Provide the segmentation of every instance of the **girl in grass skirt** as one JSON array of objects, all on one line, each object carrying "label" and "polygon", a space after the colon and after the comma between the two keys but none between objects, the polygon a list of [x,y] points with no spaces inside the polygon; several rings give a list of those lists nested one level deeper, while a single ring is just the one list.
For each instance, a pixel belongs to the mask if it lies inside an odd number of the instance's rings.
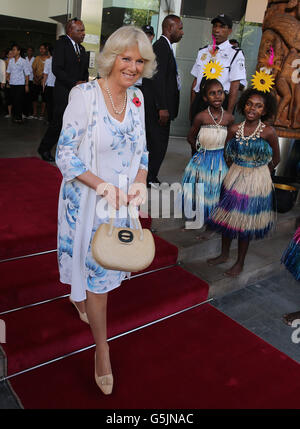
[{"label": "girl in grass skirt", "polygon": [[293,238],[289,244],[283,255],[281,260],[282,262],[295,278],[296,280],[300,280],[300,228],[299,226],[295,233]]},{"label": "girl in grass skirt", "polygon": [[[228,170],[224,157],[224,146],[227,135],[228,126],[232,124],[234,120],[233,116],[224,110],[222,106],[225,96],[222,84],[217,79],[212,79],[207,81],[203,90],[204,96],[204,100],[209,104],[208,108],[197,114],[194,121],[188,136],[188,141],[193,149],[197,149],[197,151],[191,159],[185,169],[182,182],[184,201],[184,213],[186,218],[190,219],[195,216],[195,211],[203,210],[204,222],[206,222],[219,201],[221,186],[223,180]],[[199,189],[196,185],[200,183],[204,185],[204,197],[198,205],[196,202],[197,194]],[[198,224],[194,223],[195,227],[199,228]]]},{"label": "girl in grass skirt", "polygon": [[[281,259],[281,261],[292,275],[293,275],[296,280],[300,281],[300,228],[299,226],[295,233],[293,238],[290,242]],[[283,318],[286,323],[291,326],[294,320],[300,320],[300,311],[289,313],[284,315]]]},{"label": "girl in grass skirt", "polygon": [[275,215],[274,210],[274,191],[270,172],[276,167],[280,159],[278,139],[274,129],[262,122],[273,117],[276,111],[276,98],[269,93],[265,93],[251,88],[243,93],[238,104],[238,110],[245,115],[245,121],[240,124],[235,124],[230,127],[225,146],[225,156],[230,168],[223,182],[220,200],[209,222],[210,227],[222,233],[222,250],[220,256],[207,260],[210,265],[222,264],[228,260],[231,242],[233,238],[238,238],[238,257],[236,263],[224,274],[234,277],[240,274],[243,269],[244,263],[250,240],[263,238],[271,231],[274,226]]}]

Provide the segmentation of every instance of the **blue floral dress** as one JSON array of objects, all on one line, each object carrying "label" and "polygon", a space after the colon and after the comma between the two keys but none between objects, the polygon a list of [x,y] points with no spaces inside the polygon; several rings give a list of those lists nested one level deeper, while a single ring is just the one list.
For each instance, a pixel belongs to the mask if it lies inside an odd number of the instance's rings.
[{"label": "blue floral dress", "polygon": [[[86,299],[86,290],[96,293],[105,293],[119,286],[128,273],[104,269],[94,259],[91,252],[91,241],[96,230],[101,223],[109,223],[109,215],[105,199],[97,195],[95,191],[82,183],[76,177],[89,170],[105,181],[113,184],[127,193],[129,185],[134,182],[139,169],[148,169],[148,153],[146,147],[144,120],[144,109],[142,93],[138,89],[128,88],[127,93],[127,104],[124,120],[120,122],[111,116],[107,110],[102,91],[97,81],[92,82],[75,87],[71,92],[68,106],[64,114],[63,125],[56,153],[56,162],[63,175],[63,179],[59,199],[58,222],[58,259],[61,282],[71,284],[71,298],[77,302]],[[115,226],[130,226],[126,208],[123,207],[117,214]],[[137,95],[142,103],[139,107],[131,101]]]}]

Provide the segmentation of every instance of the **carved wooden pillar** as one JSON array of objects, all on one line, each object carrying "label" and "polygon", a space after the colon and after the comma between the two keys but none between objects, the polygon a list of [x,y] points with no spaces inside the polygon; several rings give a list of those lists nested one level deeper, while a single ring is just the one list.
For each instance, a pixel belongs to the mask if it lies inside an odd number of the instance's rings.
[{"label": "carved wooden pillar", "polygon": [[300,139],[300,0],[269,0],[263,23],[263,33],[259,50],[257,69],[264,66],[266,59],[270,54],[270,46],[274,47],[275,59],[272,72],[275,77],[275,81],[274,92],[277,98],[278,104],[278,112],[274,123],[278,136],[283,137]]}]

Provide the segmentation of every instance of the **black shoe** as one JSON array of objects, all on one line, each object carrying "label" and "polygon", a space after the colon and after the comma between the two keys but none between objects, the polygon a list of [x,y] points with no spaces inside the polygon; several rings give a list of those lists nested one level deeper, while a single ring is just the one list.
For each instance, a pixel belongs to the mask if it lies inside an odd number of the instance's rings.
[{"label": "black shoe", "polygon": [[53,162],[55,161],[55,158],[52,156],[50,151],[46,151],[42,152],[39,148],[38,150],[38,154],[39,153],[41,157],[44,161]]}]

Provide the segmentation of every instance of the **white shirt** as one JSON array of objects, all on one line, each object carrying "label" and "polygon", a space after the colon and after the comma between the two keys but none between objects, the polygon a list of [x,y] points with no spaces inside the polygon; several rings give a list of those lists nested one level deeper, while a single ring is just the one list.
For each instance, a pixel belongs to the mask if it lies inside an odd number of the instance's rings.
[{"label": "white shirt", "polygon": [[0,84],[2,83],[6,83],[6,71],[5,60],[4,62],[1,58],[0,60]]},{"label": "white shirt", "polygon": [[[220,63],[223,68],[222,74],[218,79],[222,84],[225,91],[229,92],[231,82],[237,80],[242,81],[246,81],[245,59],[241,49],[237,54],[233,62],[230,67],[231,61],[236,53],[236,49],[234,49],[228,40],[217,46],[218,50],[216,54],[213,58]],[[204,68],[211,59],[212,57],[210,50],[212,50],[212,46],[208,46],[199,50],[197,58],[191,71],[191,74],[198,79],[193,91],[199,92],[199,88],[203,75]]]},{"label": "white shirt", "polygon": [[7,73],[10,73],[10,85],[24,85],[25,83],[25,76],[30,76],[30,71],[28,67],[27,63],[24,58],[20,57],[19,58],[16,62],[14,58],[10,59],[7,70]]},{"label": "white shirt", "polygon": [[54,87],[56,78],[55,76],[52,72],[52,57],[47,59],[46,58],[44,69],[44,74],[46,74],[48,75],[45,86]]},{"label": "white shirt", "polygon": [[70,40],[72,42],[76,55],[77,53],[76,45],[78,46],[79,51],[80,53],[80,48],[78,43],[77,45],[75,41],[74,43],[74,40],[70,37],[67,35],[67,36]]},{"label": "white shirt", "polygon": [[143,82],[142,83],[143,79],[142,77],[140,78],[135,82],[134,86],[141,86]]},{"label": "white shirt", "polygon": [[170,41],[166,36],[162,35],[162,37],[164,37],[167,41],[170,47],[170,48],[173,52],[174,53],[171,42]]},{"label": "white shirt", "polygon": [[35,57],[33,57],[29,60],[28,56],[27,58],[26,56],[25,60],[27,63],[28,67],[30,71],[30,73],[29,80],[32,81],[33,81],[33,74],[32,65],[34,61]]}]

